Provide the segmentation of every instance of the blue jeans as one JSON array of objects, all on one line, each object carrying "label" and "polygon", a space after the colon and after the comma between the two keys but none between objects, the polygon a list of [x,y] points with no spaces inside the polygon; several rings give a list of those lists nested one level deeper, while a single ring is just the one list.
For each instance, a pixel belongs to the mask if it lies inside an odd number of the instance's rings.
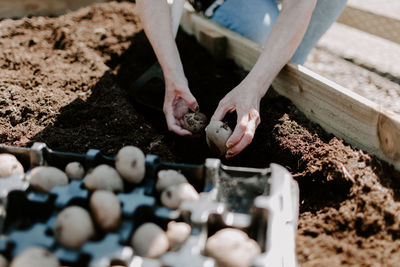
[{"label": "blue jeans", "polygon": [[[225,0],[223,4],[216,10],[211,19],[217,23],[250,39],[263,46],[266,41],[275,21],[279,14],[279,10],[275,0]],[[298,64],[303,64],[306,60],[308,55],[322,36],[339,16],[345,7],[347,0],[318,0],[313,13],[307,30],[300,44],[291,60]]]}]

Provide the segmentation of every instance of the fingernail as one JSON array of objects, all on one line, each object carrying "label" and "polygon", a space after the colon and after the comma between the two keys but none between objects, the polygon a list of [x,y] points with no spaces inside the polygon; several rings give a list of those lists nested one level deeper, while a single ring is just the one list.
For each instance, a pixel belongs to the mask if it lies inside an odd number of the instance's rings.
[{"label": "fingernail", "polygon": [[194,111],[197,112],[200,110],[199,106],[197,104],[194,108]]},{"label": "fingernail", "polygon": [[226,158],[230,158],[233,157],[233,152],[231,151],[227,151],[226,156]]},{"label": "fingernail", "polygon": [[228,149],[232,147],[233,145],[234,144],[230,143],[226,145],[228,146],[227,147]]},{"label": "fingernail", "polygon": [[233,153],[227,153],[225,157],[227,158],[225,159],[229,159],[233,157]]}]

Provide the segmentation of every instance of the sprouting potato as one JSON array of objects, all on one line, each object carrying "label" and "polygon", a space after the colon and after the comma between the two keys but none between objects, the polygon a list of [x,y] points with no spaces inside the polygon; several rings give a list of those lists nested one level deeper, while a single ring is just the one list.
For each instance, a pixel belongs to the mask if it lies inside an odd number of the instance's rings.
[{"label": "sprouting potato", "polygon": [[67,185],[69,180],[66,174],[62,171],[57,168],[48,166],[39,166],[32,169],[27,176],[27,180],[29,181],[31,187],[36,190],[42,192],[50,192],[51,189],[56,186],[60,186]]},{"label": "sprouting potato", "polygon": [[161,257],[164,253],[168,251],[169,247],[169,242],[166,234],[163,229],[162,229],[157,225],[153,223],[144,223],[135,231],[133,235],[131,240],[131,244],[134,250],[134,253],[142,257],[157,258]]},{"label": "sprouting potato", "polygon": [[157,175],[156,190],[161,193],[165,189],[170,186],[188,182],[185,176],[176,170],[170,169],[166,170],[160,170]]},{"label": "sprouting potato", "polygon": [[88,172],[83,182],[85,187],[89,190],[93,191],[98,190],[107,190],[117,192],[123,191],[124,186],[122,179],[116,170],[112,167],[105,164],[103,164],[98,166],[92,170]]},{"label": "sprouting potato", "polygon": [[0,267],[6,267],[8,266],[8,262],[6,258],[2,255],[0,253]]},{"label": "sprouting potato", "polygon": [[161,197],[161,203],[165,206],[171,209],[178,209],[182,201],[196,201],[200,198],[198,193],[190,183],[181,183],[181,184],[169,186],[162,192]]},{"label": "sprouting potato", "polygon": [[57,267],[61,265],[58,260],[51,252],[44,248],[38,246],[34,246],[25,250],[14,258],[11,262],[10,267]]},{"label": "sprouting potato", "polygon": [[121,219],[121,205],[119,200],[115,194],[109,191],[102,190],[98,190],[93,193],[90,199],[90,206],[93,217],[94,220],[97,224],[103,231],[108,232],[116,230],[119,226]]},{"label": "sprouting potato", "polygon": [[221,121],[211,121],[205,130],[206,132],[206,140],[211,152],[217,155],[222,156],[226,153],[227,149],[226,143],[232,133],[232,131],[229,126],[225,123]]},{"label": "sprouting potato", "polygon": [[145,156],[143,152],[138,148],[134,146],[125,146],[118,151],[115,164],[117,170],[123,179],[129,182],[137,184],[141,182],[145,175]]},{"label": "sprouting potato", "polygon": [[170,244],[171,250],[176,250],[186,241],[189,236],[191,232],[191,227],[189,224],[182,222],[178,222],[172,221],[168,223],[167,228],[166,234]]},{"label": "sprouting potato", "polygon": [[2,153],[1,155],[0,153],[0,178],[3,178],[11,176],[15,174],[22,174],[24,173],[24,169],[22,165],[14,155],[6,153]]},{"label": "sprouting potato", "polygon": [[55,230],[55,237],[58,243],[67,248],[72,249],[78,249],[95,234],[95,228],[89,213],[81,207],[77,206],[71,206],[66,208],[57,215],[54,228]]},{"label": "sprouting potato", "polygon": [[200,112],[189,112],[184,115],[183,120],[183,128],[193,133],[199,133],[204,129],[207,124],[207,119],[206,115]]},{"label": "sprouting potato", "polygon": [[205,247],[205,251],[206,255],[214,258],[218,267],[248,267],[252,266],[252,262],[255,257],[261,253],[261,249],[256,241],[248,237],[246,233],[240,230],[231,228],[226,228],[219,231],[212,236],[207,239]]},{"label": "sprouting potato", "polygon": [[83,178],[85,171],[83,165],[79,162],[71,162],[67,164],[65,168],[65,172],[69,178],[69,179],[74,180],[80,180]]}]

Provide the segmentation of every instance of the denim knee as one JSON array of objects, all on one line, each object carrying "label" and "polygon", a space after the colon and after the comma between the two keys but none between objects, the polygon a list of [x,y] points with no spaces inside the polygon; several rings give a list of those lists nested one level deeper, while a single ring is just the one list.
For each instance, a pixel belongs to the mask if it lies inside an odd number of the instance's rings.
[{"label": "denim knee", "polygon": [[[211,19],[220,25],[238,33],[263,46],[265,43],[279,13],[279,10],[275,0],[225,0],[223,4],[217,9]],[[318,0],[306,32],[300,44],[291,60],[298,64],[302,64],[306,61],[307,57],[322,36],[339,16],[345,7],[347,0]]]},{"label": "denim knee", "polygon": [[279,14],[279,10],[274,0],[225,0],[223,4],[216,10],[211,19],[220,25],[238,33],[247,38],[262,45],[264,45],[276,19]]}]

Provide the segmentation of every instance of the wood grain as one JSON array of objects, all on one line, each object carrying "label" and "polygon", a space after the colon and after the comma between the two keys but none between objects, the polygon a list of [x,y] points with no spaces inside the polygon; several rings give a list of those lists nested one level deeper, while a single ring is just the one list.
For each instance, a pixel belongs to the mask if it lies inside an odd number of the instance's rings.
[{"label": "wood grain", "polygon": [[373,12],[350,6],[346,6],[340,17],[338,18],[338,22],[357,29],[380,37],[396,43],[400,44],[400,19],[383,15],[377,14]]}]

